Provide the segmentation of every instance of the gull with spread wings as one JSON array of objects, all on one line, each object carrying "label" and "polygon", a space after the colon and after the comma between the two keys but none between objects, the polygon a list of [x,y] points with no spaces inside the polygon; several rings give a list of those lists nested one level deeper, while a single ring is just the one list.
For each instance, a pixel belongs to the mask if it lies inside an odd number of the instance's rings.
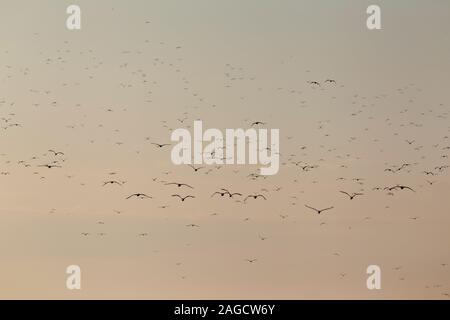
[{"label": "gull with spread wings", "polygon": [[323,211],[330,210],[334,208],[333,206],[331,207],[326,208],[324,209],[320,209],[320,210],[310,206],[306,205],[305,206],[305,207],[315,211],[317,214],[321,214]]}]

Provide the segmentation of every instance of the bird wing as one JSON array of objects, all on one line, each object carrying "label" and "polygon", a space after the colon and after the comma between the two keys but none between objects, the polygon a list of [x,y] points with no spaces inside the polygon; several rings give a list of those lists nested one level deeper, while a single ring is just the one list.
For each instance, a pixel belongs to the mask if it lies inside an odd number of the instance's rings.
[{"label": "bird wing", "polygon": [[352,196],[348,193],[344,191],[340,191],[340,193],[346,194],[346,195],[350,197]]},{"label": "bird wing", "polygon": [[315,208],[311,207],[307,205],[304,206],[317,212],[319,211],[319,210]]}]

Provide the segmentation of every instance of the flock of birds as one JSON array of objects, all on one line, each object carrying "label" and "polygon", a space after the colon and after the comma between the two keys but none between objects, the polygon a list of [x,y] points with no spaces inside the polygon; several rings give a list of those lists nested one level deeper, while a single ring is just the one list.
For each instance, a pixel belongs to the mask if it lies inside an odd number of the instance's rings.
[{"label": "flock of birds", "polygon": [[[318,219],[327,214],[340,215],[339,205],[333,202],[339,198],[353,202],[372,197],[374,193],[383,193],[387,197],[394,197],[400,192],[409,192],[414,197],[427,188],[439,187],[440,182],[448,183],[450,140],[450,127],[444,128],[445,132],[431,143],[426,139],[402,137],[407,128],[420,128],[424,126],[419,117],[448,120],[449,109],[444,103],[428,111],[417,113],[412,96],[421,92],[417,85],[409,84],[395,91],[390,95],[407,97],[400,121],[392,115],[377,117],[375,106],[381,104],[388,99],[389,94],[381,94],[370,97],[357,94],[346,95],[347,87],[337,79],[327,78],[323,80],[305,79],[289,88],[263,88],[256,84],[257,77],[248,74],[244,68],[226,62],[223,77],[225,92],[230,92],[241,85],[254,85],[256,94],[272,90],[274,94],[283,94],[295,100],[298,105],[294,110],[303,112],[315,106],[308,99],[308,95],[325,95],[334,101],[341,97],[350,103],[354,111],[348,113],[347,121],[359,123],[364,116],[374,128],[376,120],[382,121],[383,125],[394,130],[393,137],[409,148],[415,160],[397,164],[384,162],[385,169],[375,173],[385,184],[379,185],[372,183],[375,179],[352,175],[352,163],[365,161],[351,152],[343,152],[329,140],[332,120],[318,119],[315,125],[316,142],[306,145],[305,140],[293,133],[283,135],[280,149],[282,162],[280,172],[284,179],[259,175],[254,168],[221,165],[205,166],[184,165],[157,173],[153,169],[139,168],[144,174],[153,174],[152,182],[157,184],[150,190],[131,190],[133,182],[116,178],[120,169],[107,173],[108,177],[102,181],[80,182],[81,187],[90,186],[94,193],[107,188],[120,188],[124,207],[130,202],[137,200],[159,200],[157,204],[148,205],[155,210],[162,209],[182,210],[173,206],[194,203],[201,209],[205,202],[210,200],[227,199],[243,211],[263,210],[267,203],[274,203],[280,209],[274,213],[275,219],[288,220],[314,214]],[[190,128],[189,123],[221,109],[219,102],[201,95],[183,68],[183,58],[171,60],[167,57],[152,57],[150,65],[154,72],[133,64],[132,57],[150,53],[143,50],[121,52],[120,63],[107,67],[119,69],[125,76],[116,85],[115,89],[144,91],[142,104],[153,105],[153,96],[159,85],[157,76],[161,69],[171,71],[181,82],[183,91],[193,99],[193,105],[175,110],[172,119],[168,118],[152,124],[166,134],[167,140],[161,141],[151,136],[132,137],[143,143],[143,147],[136,151],[136,157],[146,151],[155,152],[170,164],[170,149],[173,144],[168,141],[170,132],[178,127]],[[47,169],[73,182],[80,174],[71,174],[73,152],[69,146],[63,146],[62,150],[53,147],[52,141],[48,141],[48,150],[41,154],[19,159],[8,153],[1,154],[0,184],[5,185],[22,169],[41,180],[50,179],[55,176],[47,176]],[[20,120],[24,108],[46,109],[63,108],[53,92],[59,89],[41,83],[39,88],[23,88],[29,94],[31,102],[29,106],[19,104],[12,100],[0,99],[1,138],[3,143],[8,140],[12,130],[26,130],[29,122]],[[49,56],[40,61],[41,66],[50,69],[68,68],[72,60],[88,61],[83,73],[86,81],[96,79],[96,72],[105,72],[105,63],[95,50],[84,50],[77,52],[67,40],[63,49],[44,53]],[[309,186],[317,185],[324,174],[329,178],[326,184],[334,189],[335,195],[323,194],[318,197],[302,197]],[[29,76],[34,71],[30,68],[14,65],[5,65],[3,82]],[[381,147],[379,138],[368,127],[363,129],[364,137],[352,136],[343,140],[350,147],[358,140]],[[242,127],[270,127],[278,125],[269,120],[247,118],[236,124]],[[122,111],[122,121],[127,121],[126,115],[133,112],[131,105],[126,107],[104,107],[102,113],[107,114]],[[112,144],[118,147],[126,144],[126,133],[119,138],[122,131],[118,128],[104,133],[117,139]],[[64,125],[66,131],[87,131],[89,117],[82,123]],[[153,45],[173,51],[182,56],[183,46],[160,42]],[[105,231],[95,233],[88,230],[80,230],[76,233],[85,238],[96,236],[106,237],[110,234]],[[265,263],[258,257],[242,257],[242,262],[252,264]],[[151,190],[174,190],[162,199],[155,196]],[[231,186],[211,187],[228,179],[240,181]],[[106,143],[98,137],[81,142],[87,145]],[[261,232],[256,236],[261,242],[274,241],[274,236],[268,237]],[[186,228],[202,229],[202,224],[197,221],[185,224]],[[208,183],[208,192],[199,192],[196,183]],[[97,128],[108,129],[108,117],[97,123]],[[65,81],[59,85],[63,88],[82,85]],[[150,237],[151,232],[136,231],[136,237]],[[109,208],[111,212],[122,215],[128,209]],[[318,173],[329,165],[334,166],[332,173]],[[183,181],[187,175],[185,170],[191,170],[192,181]],[[317,220],[318,228],[327,224],[322,220]],[[251,224],[251,219],[247,214],[242,220]],[[442,297],[449,297],[449,291],[441,291]],[[152,112],[155,118],[159,112],[156,106]],[[308,70],[304,76],[312,77],[313,72]],[[426,286],[441,288],[440,284],[430,284]],[[75,105],[73,110],[81,110],[82,105]],[[348,273],[339,273],[339,278],[345,278]],[[251,202],[259,202],[257,209],[252,206]],[[448,268],[447,262],[442,262],[440,267]],[[313,149],[320,145],[320,155]],[[418,220],[422,217],[412,216],[410,220]],[[341,256],[339,252],[333,252],[333,256]],[[150,40],[142,40],[146,46]],[[29,140],[34,138],[25,132]],[[290,132],[281,128],[281,133]],[[219,215],[216,210],[210,215]],[[396,272],[402,268],[395,266]],[[87,174],[83,179],[90,179]]]}]

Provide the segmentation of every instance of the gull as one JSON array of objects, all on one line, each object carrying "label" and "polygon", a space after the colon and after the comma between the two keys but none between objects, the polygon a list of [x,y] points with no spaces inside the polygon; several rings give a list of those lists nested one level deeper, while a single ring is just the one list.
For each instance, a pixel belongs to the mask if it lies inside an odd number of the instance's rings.
[{"label": "gull", "polygon": [[165,146],[169,146],[172,144],[164,144],[154,143],[150,143],[160,148],[163,148]]},{"label": "gull", "polygon": [[411,165],[412,164],[406,163],[402,164],[397,170],[398,171],[402,170],[402,169]]},{"label": "gull", "polygon": [[116,184],[120,186],[121,186],[123,185],[119,182],[114,180],[109,180],[111,181],[107,181],[103,183],[103,186],[110,184]]},{"label": "gull", "polygon": [[223,197],[225,194],[229,194],[229,191],[222,189],[221,190],[223,191],[217,191],[212,194],[211,197],[216,196],[214,195],[218,194]]},{"label": "gull", "polygon": [[256,200],[256,199],[260,197],[264,199],[265,200],[267,200],[265,196],[261,194],[251,194],[253,195],[249,195],[244,199],[244,203],[248,198],[252,198]]},{"label": "gull", "polygon": [[201,227],[199,225],[195,224],[190,224],[186,225],[186,227]]},{"label": "gull", "polygon": [[313,210],[317,212],[317,214],[321,214],[324,211],[329,210],[334,208],[335,207],[330,207],[323,209],[320,210],[309,206],[307,205],[304,206],[306,207]]},{"label": "gull", "polygon": [[45,167],[49,169],[54,168],[61,168],[61,166],[57,165],[45,164],[47,165],[40,165],[37,167]]},{"label": "gull", "polygon": [[236,193],[231,193],[229,192],[228,194],[230,198],[234,198],[232,197],[236,195],[238,196],[242,196],[242,194],[240,193],[234,192]]},{"label": "gull", "polygon": [[152,197],[142,193],[135,193],[131,195],[126,198],[127,199],[131,199],[129,198],[135,197],[141,199],[148,198],[152,198]]},{"label": "gull", "polygon": [[361,193],[354,193],[350,194],[344,191],[340,191],[340,193],[347,194],[345,195],[349,196],[350,200],[352,200],[355,198],[353,197],[364,195]]},{"label": "gull", "polygon": [[404,164],[402,164],[399,168],[395,169],[390,168],[383,170],[386,171],[384,172],[389,171],[393,173],[396,173],[409,166],[411,165],[407,163]]},{"label": "gull", "polygon": [[252,123],[251,126],[254,126],[257,125],[255,126],[260,125],[266,125],[266,123],[261,121],[256,121]]},{"label": "gull", "polygon": [[386,188],[390,191],[398,189],[402,190],[407,189],[412,191],[415,192],[412,188],[408,187],[409,186],[400,185],[396,184],[398,185],[391,187]]},{"label": "gull", "polygon": [[189,167],[190,167],[196,172],[203,168],[205,167],[197,167],[197,168],[192,165],[189,165]]},{"label": "gull", "polygon": [[307,165],[305,166],[299,166],[301,167],[303,171],[309,171],[311,169],[317,168],[317,166],[315,165]]},{"label": "gull", "polygon": [[185,186],[190,188],[193,189],[193,187],[187,184],[183,183],[173,182],[169,182],[171,183],[165,183],[165,185],[177,185],[177,187],[180,187]]},{"label": "gull", "polygon": [[182,119],[176,119],[181,123],[185,123],[183,122],[189,118],[185,117]]},{"label": "gull", "polygon": [[257,259],[246,259],[244,260],[250,263],[253,263],[257,261]]},{"label": "gull", "polygon": [[177,194],[173,194],[172,197],[176,197],[181,198],[179,199],[183,202],[188,198],[195,198],[195,196],[189,195],[182,197],[181,195]]},{"label": "gull", "polygon": [[47,151],[50,152],[54,154],[56,156],[60,155],[64,155],[64,153],[59,151],[55,151],[51,149]]}]

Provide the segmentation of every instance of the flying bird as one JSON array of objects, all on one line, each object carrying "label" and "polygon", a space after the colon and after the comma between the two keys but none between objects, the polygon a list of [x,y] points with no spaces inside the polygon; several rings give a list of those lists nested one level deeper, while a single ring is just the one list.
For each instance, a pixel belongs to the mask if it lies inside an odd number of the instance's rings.
[{"label": "flying bird", "polygon": [[194,170],[194,172],[200,171],[198,170],[205,168],[203,167],[194,167],[193,165],[187,165],[190,167]]},{"label": "flying bird", "polygon": [[185,183],[171,182],[169,183],[165,183],[165,185],[176,185],[178,187],[186,186],[187,187],[193,189],[193,187]]},{"label": "flying bird", "polygon": [[59,165],[46,164],[44,165],[40,165],[37,167],[45,167],[49,169],[56,168],[61,168],[61,166]]},{"label": "flying bird", "polygon": [[260,194],[250,194],[252,195],[248,195],[244,200],[244,203],[247,199],[251,198],[255,199],[255,200],[259,198],[261,198],[265,200],[267,200],[267,199],[264,195]]},{"label": "flying bird", "polygon": [[252,128],[253,126],[262,125],[266,125],[266,123],[261,121],[254,121],[256,122],[252,122],[251,124]]},{"label": "flying bird", "polygon": [[150,143],[152,144],[159,148],[162,148],[166,146],[170,146],[172,144],[164,144],[154,143]]},{"label": "flying bird", "polygon": [[340,193],[342,193],[346,195],[351,199],[349,200],[353,200],[356,196],[361,196],[364,194],[360,193],[354,193],[350,194],[344,191],[340,191]]},{"label": "flying bird", "polygon": [[122,186],[122,183],[119,182],[114,180],[109,180],[111,181],[107,181],[103,183],[103,186],[105,186],[109,184],[116,184],[120,186]]},{"label": "flying bird", "polygon": [[198,227],[196,228],[201,227],[199,225],[195,224],[187,224],[186,227]]},{"label": "flying bird", "polygon": [[333,206],[331,207],[326,208],[324,209],[320,209],[320,210],[310,206],[306,205],[305,206],[305,207],[315,211],[316,212],[318,213],[316,214],[321,214],[323,211],[330,210],[334,208]]},{"label": "flying bird", "polygon": [[59,151],[55,151],[51,149],[47,151],[50,152],[54,154],[56,156],[60,155],[64,155],[64,153]]},{"label": "flying bird", "polygon": [[184,196],[184,197],[178,194],[173,194],[172,197],[178,197],[183,203],[186,199],[191,198],[195,198],[195,196],[189,195]]},{"label": "flying bird", "polygon": [[142,193],[135,193],[131,195],[126,198],[127,199],[131,199],[129,198],[135,197],[141,199],[148,198],[152,199],[152,197]]}]

